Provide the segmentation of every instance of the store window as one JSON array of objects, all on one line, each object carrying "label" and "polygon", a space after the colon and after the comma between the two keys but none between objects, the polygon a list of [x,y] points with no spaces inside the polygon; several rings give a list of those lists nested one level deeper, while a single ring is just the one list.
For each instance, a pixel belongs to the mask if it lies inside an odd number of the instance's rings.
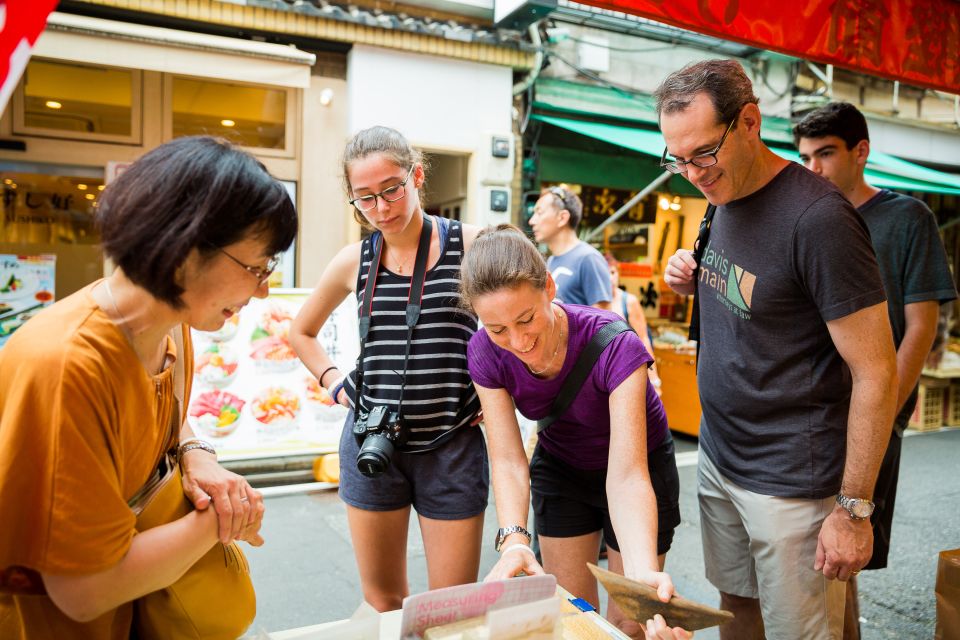
[{"label": "store window", "polygon": [[287,112],[291,102],[286,89],[264,87],[182,77],[173,77],[170,82],[172,90],[172,137],[194,135],[213,135],[222,136],[239,145],[252,148],[284,150],[292,146],[288,143]]},{"label": "store window", "polygon": [[20,134],[136,144],[140,142],[140,125],[141,71],[35,59],[28,63],[23,79],[14,96],[14,132]]},{"label": "store window", "polygon": [[[72,173],[69,168],[58,174],[55,167],[49,173],[31,172],[0,169],[0,189],[2,193],[3,214],[0,220],[0,255],[30,257],[55,255],[54,296],[60,299],[74,292],[103,275],[103,258],[99,246],[100,239],[94,224],[95,207],[103,188],[103,178],[67,174]],[[4,297],[19,301],[28,293],[21,290],[0,292],[0,303]]]}]

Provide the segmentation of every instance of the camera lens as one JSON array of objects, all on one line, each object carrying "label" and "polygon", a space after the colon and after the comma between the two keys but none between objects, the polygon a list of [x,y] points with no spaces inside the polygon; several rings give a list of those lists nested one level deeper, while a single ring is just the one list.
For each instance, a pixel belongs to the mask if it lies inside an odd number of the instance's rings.
[{"label": "camera lens", "polygon": [[377,433],[368,435],[364,441],[357,456],[357,468],[365,477],[376,477],[384,473],[389,465],[394,449],[394,445],[385,435]]}]

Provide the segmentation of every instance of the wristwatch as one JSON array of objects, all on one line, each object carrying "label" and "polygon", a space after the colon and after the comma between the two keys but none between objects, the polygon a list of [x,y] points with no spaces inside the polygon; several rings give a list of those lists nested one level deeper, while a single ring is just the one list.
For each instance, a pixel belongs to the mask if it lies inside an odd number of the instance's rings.
[{"label": "wristwatch", "polygon": [[525,536],[529,542],[533,536],[522,526],[518,525],[513,525],[508,527],[498,529],[495,540],[495,551],[499,552],[506,537],[515,533],[519,533]]},{"label": "wristwatch", "polygon": [[866,499],[848,497],[842,494],[838,494],[836,502],[849,513],[852,519],[857,520],[861,520],[869,518],[872,514],[875,508],[875,504],[871,501]]}]

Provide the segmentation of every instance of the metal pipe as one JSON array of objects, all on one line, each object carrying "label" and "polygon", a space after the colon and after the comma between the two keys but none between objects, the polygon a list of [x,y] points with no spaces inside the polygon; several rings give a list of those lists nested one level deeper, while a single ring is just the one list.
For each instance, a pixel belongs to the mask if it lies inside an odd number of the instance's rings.
[{"label": "metal pipe", "polygon": [[539,21],[530,26],[528,32],[532,43],[536,48],[536,52],[533,67],[524,79],[516,83],[513,87],[513,96],[519,95],[525,92],[535,81],[539,75],[543,64],[544,56],[544,49],[542,40],[539,31]]},{"label": "metal pipe", "polygon": [[899,81],[895,80],[893,88],[892,107],[892,114],[899,114],[899,91],[900,85]]},{"label": "metal pipe", "polygon": [[831,63],[826,66],[827,82],[827,95],[832,101],[833,97],[833,83],[834,67]]},{"label": "metal pipe", "polygon": [[649,184],[645,188],[632,198],[600,225],[587,234],[584,240],[589,241],[611,224],[616,221],[626,213],[642,199],[665,182],[675,174],[665,171]]}]

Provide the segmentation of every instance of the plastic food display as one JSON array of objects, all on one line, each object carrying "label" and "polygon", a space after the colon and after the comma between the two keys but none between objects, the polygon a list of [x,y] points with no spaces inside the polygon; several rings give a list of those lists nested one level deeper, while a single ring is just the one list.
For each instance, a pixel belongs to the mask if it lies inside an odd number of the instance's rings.
[{"label": "plastic food display", "polygon": [[[348,409],[335,403],[298,359],[288,340],[291,323],[308,295],[309,290],[273,290],[267,299],[253,299],[216,332],[193,332],[195,373],[191,396],[189,420],[197,435],[214,437],[213,444],[222,460],[232,460],[307,454],[322,454],[336,451]],[[356,323],[356,301],[349,297],[331,316],[317,338],[343,373],[353,369],[359,350]]]},{"label": "plastic food display", "polygon": [[203,393],[196,397],[190,406],[189,415],[193,427],[208,436],[219,437],[229,435],[237,428],[245,402],[238,397],[228,392],[217,390]]},{"label": "plastic food display", "polygon": [[203,351],[197,354],[195,361],[195,380],[208,386],[219,388],[223,388],[227,386],[235,379],[239,365],[236,354],[230,346],[215,342],[206,347]]},{"label": "plastic food display", "polygon": [[297,395],[290,390],[283,387],[268,387],[253,398],[250,411],[268,437],[274,437],[279,434],[285,434],[292,429],[300,412],[300,401]]}]

